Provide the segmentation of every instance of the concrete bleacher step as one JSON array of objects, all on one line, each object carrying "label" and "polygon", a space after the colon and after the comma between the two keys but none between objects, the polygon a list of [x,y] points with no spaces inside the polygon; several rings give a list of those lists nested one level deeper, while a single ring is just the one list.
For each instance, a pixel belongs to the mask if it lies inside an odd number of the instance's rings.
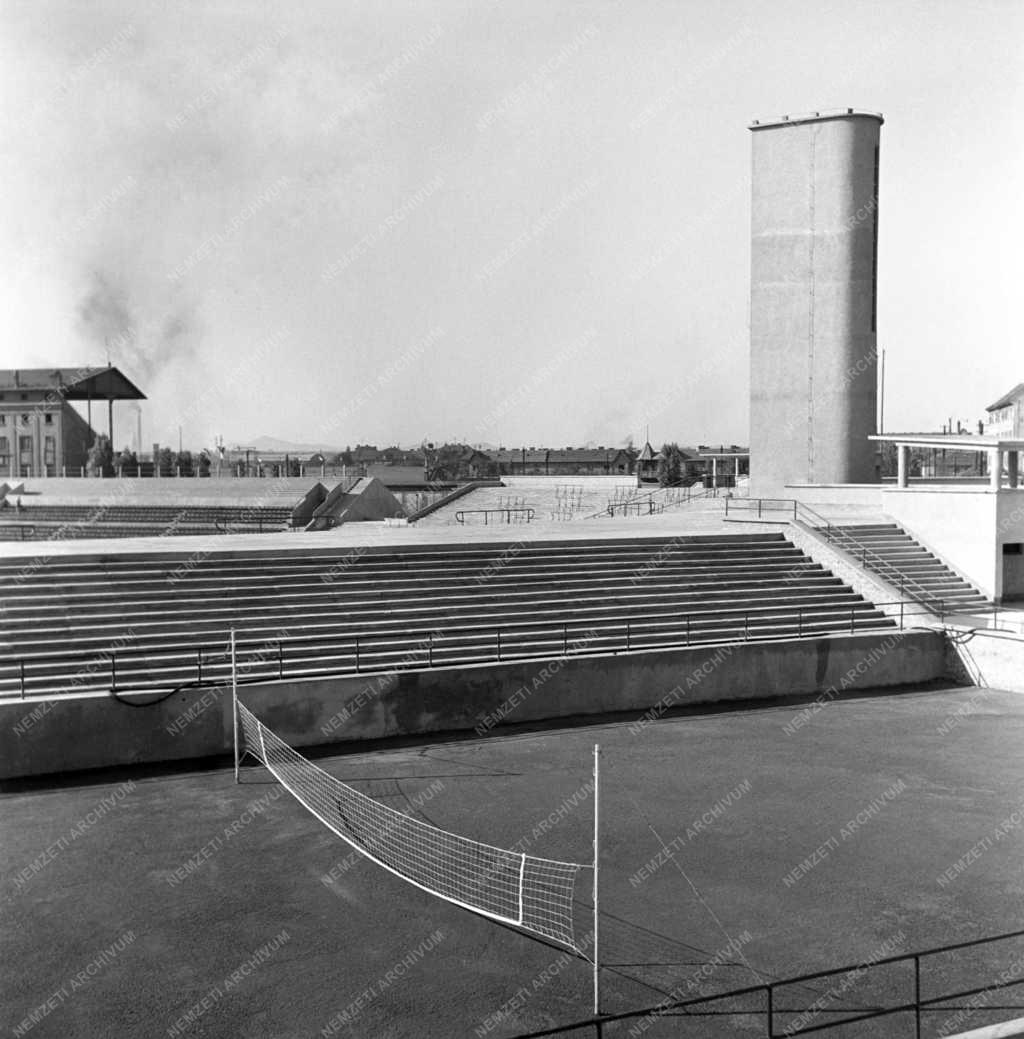
[{"label": "concrete bleacher step", "polygon": [[[708,620],[682,628],[677,618],[647,620],[629,627],[595,624],[597,633],[591,636],[587,621],[576,622],[575,628],[561,635],[556,631],[538,632],[536,628],[504,629],[492,644],[485,640],[483,647],[474,629],[465,634],[455,629],[430,643],[430,628],[391,637],[382,634],[363,639],[358,651],[352,639],[312,636],[287,642],[279,664],[275,640],[269,640],[258,658],[259,672],[275,677],[276,670],[288,662],[288,675],[294,676],[295,661],[304,661],[303,675],[314,676],[335,670],[373,672],[400,666],[410,667],[478,661],[536,655],[558,655],[585,645],[589,651],[613,650],[618,652],[670,645],[696,645],[749,639],[784,638],[844,632],[874,631],[892,625],[879,611],[868,608],[849,616],[844,609],[839,625],[834,614],[809,612],[798,619],[787,615]],[[204,655],[201,649],[154,648],[116,653],[113,666],[109,654],[101,651],[94,659],[98,666],[79,671],[71,682],[74,690],[138,687],[162,687],[204,675],[208,681],[218,674],[227,677],[222,640]],[[59,665],[26,660],[26,674],[30,691],[40,692],[40,685],[51,688],[63,673]],[[16,691],[21,677],[10,666],[0,667],[0,690]],[[244,674],[254,673],[243,661]]]},{"label": "concrete bleacher step", "polygon": [[[103,689],[122,681],[161,689],[203,671],[207,679],[220,667],[228,628],[243,629],[243,639],[273,645],[292,676],[332,673],[332,669],[376,668],[425,665],[410,647],[435,633],[434,664],[487,660],[491,644],[507,655],[547,656],[582,630],[596,629],[588,651],[624,651],[654,646],[876,630],[893,622],[775,532],[768,534],[493,543],[361,551],[299,548],[271,555],[249,547],[189,554],[156,551],[127,559],[98,554],[54,559],[36,569],[12,559],[0,563],[0,594],[6,595],[5,654],[0,670],[0,692],[18,692],[24,665],[29,692],[75,687]],[[110,662],[110,647],[128,644]]]}]

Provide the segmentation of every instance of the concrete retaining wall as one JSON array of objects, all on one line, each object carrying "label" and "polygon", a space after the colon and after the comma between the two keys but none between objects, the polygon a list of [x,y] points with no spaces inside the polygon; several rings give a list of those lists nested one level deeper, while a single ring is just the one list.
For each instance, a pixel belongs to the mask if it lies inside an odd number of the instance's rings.
[{"label": "concrete retaining wall", "polygon": [[[495,725],[621,711],[634,711],[726,701],[819,693],[831,689],[860,689],[910,684],[940,678],[944,671],[943,638],[936,632],[834,636],[781,643],[745,643],[705,648],[662,650],[621,655],[601,655],[296,682],[243,686],[242,701],[287,742],[300,746],[457,730],[487,732]],[[117,765],[187,759],[229,752],[232,746],[230,694],[222,689],[188,690],[152,707],[130,707],[104,696],[0,702],[0,779]]]}]

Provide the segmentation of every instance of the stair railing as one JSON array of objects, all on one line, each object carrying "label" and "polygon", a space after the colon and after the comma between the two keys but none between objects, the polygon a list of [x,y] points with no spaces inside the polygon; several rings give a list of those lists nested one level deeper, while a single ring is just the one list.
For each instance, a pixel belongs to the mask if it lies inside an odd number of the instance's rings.
[{"label": "stair railing", "polygon": [[835,543],[860,563],[863,569],[870,569],[899,587],[900,593],[924,605],[932,612],[938,612],[941,621],[946,613],[945,600],[935,597],[928,588],[900,570],[866,545],[804,503],[795,501],[794,510],[797,517],[805,520],[813,527],[823,533],[826,539]]}]

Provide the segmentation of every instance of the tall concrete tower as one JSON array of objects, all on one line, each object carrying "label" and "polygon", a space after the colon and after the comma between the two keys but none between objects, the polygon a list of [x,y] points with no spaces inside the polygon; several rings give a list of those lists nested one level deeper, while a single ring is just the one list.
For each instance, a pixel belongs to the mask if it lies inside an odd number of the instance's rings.
[{"label": "tall concrete tower", "polygon": [[877,395],[876,302],[880,115],[849,110],[753,123],[751,330],[751,492],[759,496],[787,496],[786,485],[806,483],[860,483],[877,481],[874,444],[866,438],[876,432]]}]

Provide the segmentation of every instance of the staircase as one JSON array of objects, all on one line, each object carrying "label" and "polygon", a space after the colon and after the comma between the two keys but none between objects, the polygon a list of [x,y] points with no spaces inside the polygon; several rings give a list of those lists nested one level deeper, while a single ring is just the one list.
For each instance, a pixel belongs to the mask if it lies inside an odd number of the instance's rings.
[{"label": "staircase", "polygon": [[904,594],[929,604],[934,611],[944,613],[970,613],[991,610],[992,604],[980,591],[951,570],[943,561],[928,551],[895,522],[878,524],[818,527],[819,532],[858,560],[868,569],[901,589]]}]

